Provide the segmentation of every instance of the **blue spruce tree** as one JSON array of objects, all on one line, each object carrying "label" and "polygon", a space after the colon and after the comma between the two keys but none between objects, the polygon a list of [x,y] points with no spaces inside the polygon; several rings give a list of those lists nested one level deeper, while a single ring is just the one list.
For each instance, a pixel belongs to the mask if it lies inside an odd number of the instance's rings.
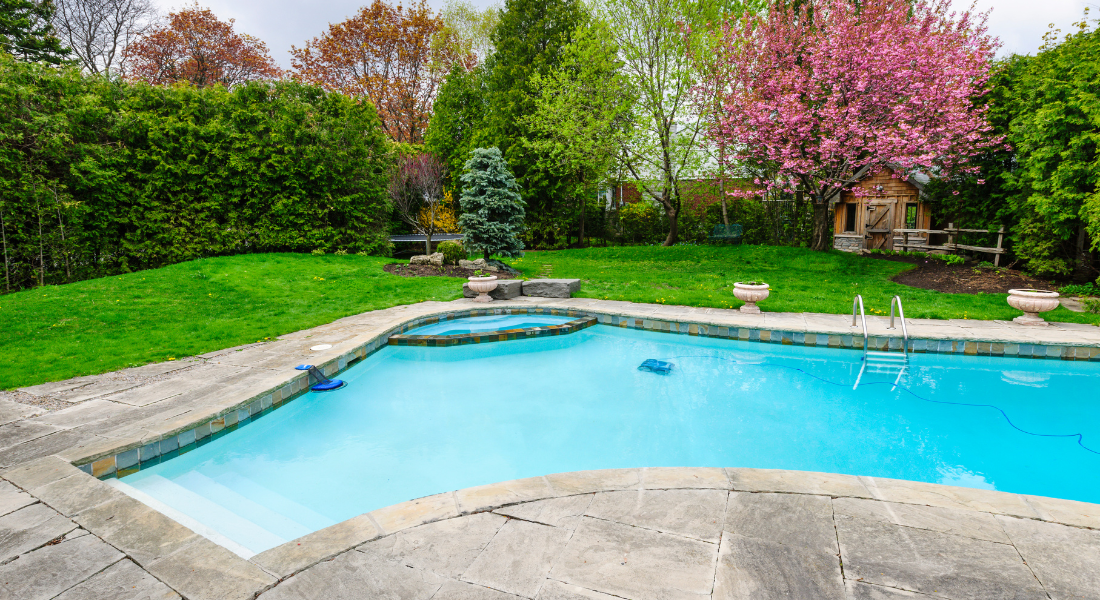
[{"label": "blue spruce tree", "polygon": [[523,242],[518,238],[525,215],[524,204],[518,191],[515,179],[498,148],[477,148],[471,152],[471,158],[464,164],[465,172],[462,176],[463,190],[460,201],[463,213],[459,219],[459,224],[464,234],[464,246],[469,249],[480,250],[487,261],[491,253],[509,257],[522,256]]}]

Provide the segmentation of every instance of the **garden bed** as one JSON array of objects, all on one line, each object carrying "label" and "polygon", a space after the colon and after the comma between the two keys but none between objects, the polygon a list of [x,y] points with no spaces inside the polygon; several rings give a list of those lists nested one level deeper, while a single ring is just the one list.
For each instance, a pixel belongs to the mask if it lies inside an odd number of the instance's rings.
[{"label": "garden bed", "polygon": [[[476,270],[459,267],[455,265],[445,265],[441,267],[430,265],[417,265],[392,263],[384,265],[383,270],[388,273],[405,277],[438,277],[438,276],[467,278],[475,275]],[[502,270],[500,271],[487,271],[491,275],[495,275],[499,279],[513,279],[513,275]]]},{"label": "garden bed", "polygon": [[1006,293],[1011,289],[1025,289],[1029,288],[1057,290],[1059,286],[1051,281],[1029,276],[1019,270],[982,266],[975,264],[965,264],[949,265],[937,259],[918,257],[890,255],[867,255],[868,258],[915,264],[917,268],[900,273],[893,278],[895,282],[912,287],[948,293],[976,294],[981,293]]}]

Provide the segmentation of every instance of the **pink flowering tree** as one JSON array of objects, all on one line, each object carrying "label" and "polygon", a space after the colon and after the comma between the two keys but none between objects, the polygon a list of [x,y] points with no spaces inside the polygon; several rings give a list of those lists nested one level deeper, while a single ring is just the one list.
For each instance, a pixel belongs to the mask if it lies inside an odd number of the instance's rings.
[{"label": "pink flowering tree", "polygon": [[807,0],[793,8],[781,2],[772,3],[766,14],[747,14],[740,20],[726,24],[709,82],[699,88],[701,94],[719,106],[710,133],[725,161],[770,174],[757,180],[764,191],[800,191],[814,203],[813,249],[829,249],[828,203],[843,190],[853,188],[856,178],[888,167],[903,178],[919,170],[933,175],[975,171],[969,159],[999,141],[990,137],[985,108],[974,103],[983,93],[997,41],[986,33],[984,14],[950,12],[949,0],[869,0],[857,3],[847,0]]}]

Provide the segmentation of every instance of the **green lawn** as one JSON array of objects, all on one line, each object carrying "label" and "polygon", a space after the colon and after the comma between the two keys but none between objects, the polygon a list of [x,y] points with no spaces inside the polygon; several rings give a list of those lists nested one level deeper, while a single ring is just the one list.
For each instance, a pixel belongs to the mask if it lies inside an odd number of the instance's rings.
[{"label": "green lawn", "polygon": [[157,269],[0,296],[0,389],[7,389],[203,353],[320,325],[352,314],[425,300],[451,300],[461,296],[461,280],[453,278],[404,278],[384,273],[381,266],[393,260],[373,257],[295,254],[260,254],[198,260]]},{"label": "green lawn", "polygon": [[[861,294],[868,314],[889,314],[891,297],[901,295],[907,318],[1010,319],[1023,314],[1006,305],[1006,294],[948,294],[919,289],[895,283],[890,278],[914,265],[851,255],[837,251],[824,253],[800,248],[756,246],[681,246],[673,247],[616,247],[548,252],[528,252],[523,258],[509,261],[530,278],[551,264],[551,277],[584,279],[579,296],[616,300],[708,307],[736,308],[743,304],[732,296],[733,282],[756,280],[771,284],[771,297],[759,305],[763,311],[838,313],[850,315],[854,294]],[[1100,315],[1073,313],[1061,307],[1044,315],[1049,320],[1100,324]]]},{"label": "green lawn", "polygon": [[[382,266],[392,260],[372,257],[292,254],[260,254],[200,260],[147,271],[0,296],[0,389],[9,389],[203,353],[312,327],[352,314],[425,300],[453,300],[461,295],[460,280],[452,278],[403,278],[383,273]],[[971,295],[930,292],[893,283],[890,278],[911,265],[832,252],[819,253],[797,248],[752,246],[703,247],[623,247],[527,253],[525,258],[509,261],[531,278],[550,264],[552,277],[577,277],[585,280],[579,296],[640,302],[735,308],[741,305],[730,292],[735,281],[762,280],[772,285],[772,296],[761,304],[762,310],[850,313],[853,294],[862,294],[869,314],[888,314],[890,297],[901,294],[909,318],[1009,319],[1021,314],[1006,305],[1003,294]],[[1051,320],[1100,324],[1100,315],[1078,314],[1060,308],[1046,315]]]}]

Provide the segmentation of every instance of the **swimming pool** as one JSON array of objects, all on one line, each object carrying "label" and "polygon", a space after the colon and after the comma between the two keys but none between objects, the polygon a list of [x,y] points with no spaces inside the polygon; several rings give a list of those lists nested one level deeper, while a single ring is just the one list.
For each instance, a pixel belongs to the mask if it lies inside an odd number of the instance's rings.
[{"label": "swimming pool", "polygon": [[[646,466],[725,466],[809,470],[906,479],[1100,502],[1100,403],[1096,403],[1097,365],[1081,362],[912,354],[909,371],[895,390],[892,375],[865,373],[855,390],[862,352],[672,335],[598,325],[569,335],[500,343],[437,348],[387,346],[340,375],[350,385],[336,392],[304,395],[240,429],[122,479],[140,497],[217,531],[251,554],[371,510],[421,496],[505,480],[567,471]],[[637,370],[647,358],[674,363],[668,376]]]}]

